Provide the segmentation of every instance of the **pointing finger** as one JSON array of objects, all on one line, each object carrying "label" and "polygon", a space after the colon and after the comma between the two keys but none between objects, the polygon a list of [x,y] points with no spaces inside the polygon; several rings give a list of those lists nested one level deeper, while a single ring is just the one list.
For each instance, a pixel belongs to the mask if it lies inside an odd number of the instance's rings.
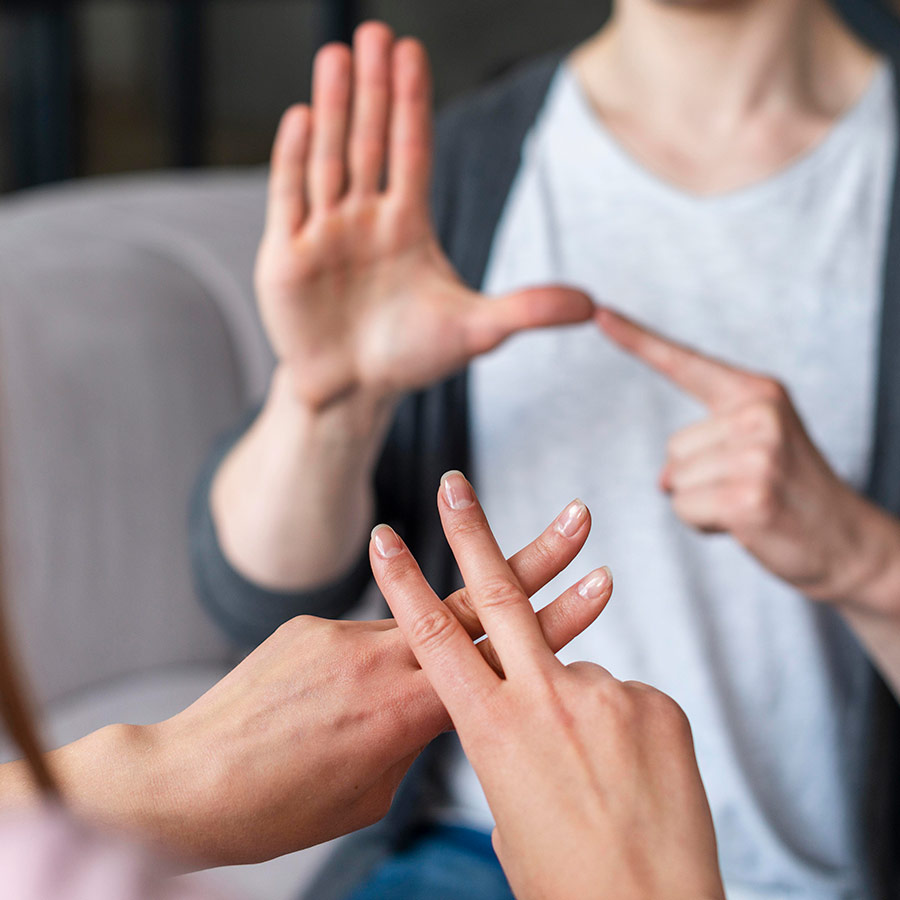
[{"label": "pointing finger", "polygon": [[759,378],[756,374],[740,370],[666,338],[626,317],[603,307],[596,314],[596,320],[606,335],[621,348],[635,356],[711,409],[720,410],[739,405],[756,394],[754,390]]}]

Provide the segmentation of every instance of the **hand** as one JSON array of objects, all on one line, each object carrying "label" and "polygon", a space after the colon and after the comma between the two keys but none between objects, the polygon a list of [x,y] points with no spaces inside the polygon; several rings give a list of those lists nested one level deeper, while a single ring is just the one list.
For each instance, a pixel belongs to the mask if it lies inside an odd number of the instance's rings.
[{"label": "hand", "polygon": [[601,328],[614,342],[656,370],[708,407],[711,417],[675,433],[670,440],[659,484],[670,494],[674,510],[685,523],[705,532],[728,532],[769,570],[813,599],[837,601],[851,600],[882,565],[872,557],[884,546],[885,517],[837,477],[809,437],[785,388],[772,378],[734,368],[660,336],[617,313],[604,309],[596,315]]},{"label": "hand", "polygon": [[[50,763],[61,782],[65,799],[78,811],[107,825],[135,828],[179,854],[212,865],[257,862],[341,835],[376,821],[386,812],[400,780],[419,751],[451,723],[393,621],[339,622],[303,617],[288,622],[196,703],[168,721],[149,727],[115,726],[50,755]],[[591,525],[587,508],[576,500],[536,540],[509,560],[528,594],[536,592],[567,566],[584,544]],[[561,648],[596,618],[608,599],[612,587],[602,573],[595,573],[587,597],[571,589],[541,611],[540,622],[550,646]],[[442,607],[473,640],[484,633],[467,589],[451,595]],[[15,795],[15,771],[0,766],[0,796]],[[477,645],[487,660],[496,659],[489,640]]]},{"label": "hand", "polygon": [[506,678],[487,666],[467,634],[430,589],[412,556],[393,535],[395,552],[387,557],[376,544],[370,549],[373,571],[401,630],[452,719],[463,746],[481,782],[496,822],[493,843],[516,896],[522,900],[586,900],[600,897],[616,900],[724,899],[711,817],[694,755],[689,723],[675,701],[644,684],[619,682],[603,668],[585,662],[563,667],[547,644],[520,579],[502,557],[472,489],[462,476],[453,472],[444,478],[438,500],[444,531],[462,573],[473,605],[491,640]]},{"label": "hand", "polygon": [[490,299],[464,286],[439,247],[430,221],[428,191],[432,153],[430,79],[426,54],[420,42],[408,38],[395,42],[389,27],[372,21],[357,29],[352,53],[345,45],[330,44],[318,52],[313,71],[312,109],[299,104],[284,115],[273,151],[267,222],[256,269],[256,285],[263,319],[278,360],[289,370],[295,395],[314,409],[359,392],[376,401],[435,382],[521,329],[589,320],[594,307],[583,293],[563,288],[543,288]]}]

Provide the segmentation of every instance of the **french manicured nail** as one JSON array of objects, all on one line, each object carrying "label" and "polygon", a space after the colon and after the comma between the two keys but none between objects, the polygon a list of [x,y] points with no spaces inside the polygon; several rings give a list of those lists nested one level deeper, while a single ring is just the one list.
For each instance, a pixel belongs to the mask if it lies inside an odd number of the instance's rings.
[{"label": "french manicured nail", "polygon": [[374,542],[377,553],[383,558],[388,559],[395,557],[401,553],[403,549],[403,545],[398,536],[390,526],[384,524],[380,524],[373,529],[371,537]]},{"label": "french manicured nail", "polygon": [[578,594],[584,598],[589,600],[598,598],[607,591],[612,581],[612,574],[610,568],[606,566],[596,570],[586,577],[578,584],[577,589]]},{"label": "french manicured nail", "polygon": [[556,527],[559,533],[566,537],[572,537],[579,531],[586,519],[588,510],[584,503],[580,499],[576,499],[569,504],[558,517],[556,521]]},{"label": "french manicured nail", "polygon": [[442,478],[441,483],[447,503],[453,510],[460,510],[471,506],[475,501],[475,496],[465,476],[459,471],[453,470],[446,473]]}]

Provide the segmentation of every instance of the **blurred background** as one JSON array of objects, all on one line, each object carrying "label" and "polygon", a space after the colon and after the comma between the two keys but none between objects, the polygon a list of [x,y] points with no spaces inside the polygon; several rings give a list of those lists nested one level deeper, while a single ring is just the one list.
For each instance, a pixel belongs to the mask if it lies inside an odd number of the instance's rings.
[{"label": "blurred background", "polygon": [[[598,28],[609,13],[608,0],[303,0],[7,0],[0,5],[0,117],[7,140],[0,140],[0,192],[71,177],[175,166],[254,164],[264,162],[278,114],[290,103],[307,97],[311,56],[317,46],[330,39],[347,39],[356,23],[367,18],[385,19],[400,33],[422,37],[433,56],[438,103],[500,73],[518,60],[575,42]],[[867,18],[872,7],[900,4],[894,0],[838,0],[848,18]]]},{"label": "blurred background", "polygon": [[278,115],[287,105],[308,96],[311,56],[317,46],[330,39],[346,39],[357,22],[370,17],[388,21],[399,33],[422,37],[434,57],[437,98],[440,102],[499,73],[517,60],[582,39],[602,23],[609,9],[607,0],[366,0],[64,0],[23,0],[0,4],[0,114],[8,140],[0,140],[0,190],[5,191],[69,177],[171,166],[252,164],[265,161]]}]

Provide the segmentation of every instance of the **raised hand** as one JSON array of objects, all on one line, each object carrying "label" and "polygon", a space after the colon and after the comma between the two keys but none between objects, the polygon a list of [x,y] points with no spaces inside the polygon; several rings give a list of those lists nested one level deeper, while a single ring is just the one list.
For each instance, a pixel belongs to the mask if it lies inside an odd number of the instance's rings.
[{"label": "raised hand", "polygon": [[871,553],[881,553],[884,540],[867,541],[871,525],[883,529],[884,517],[837,476],[810,439],[785,388],[774,379],[733,367],[664,338],[620,314],[604,309],[597,312],[598,323],[609,338],[707,406],[710,417],[677,432],[669,440],[665,465],[660,475],[660,486],[670,494],[674,510],[685,523],[705,532],[729,532],[768,569],[810,597],[825,600],[850,599],[878,566]]},{"label": "raised hand", "polygon": [[288,369],[296,396],[315,410],[357,391],[377,401],[439,380],[520,329],[585,321],[594,309],[585,294],[552,286],[489,299],[462,284],[438,245],[430,220],[428,193],[432,153],[430,77],[425,49],[413,38],[396,41],[387,25],[371,22],[357,29],[352,51],[344,45],[332,44],[319,51],[314,66],[311,108],[300,104],[285,113],[273,150],[267,222],[256,269],[256,285],[263,318],[277,358]]},{"label": "raised hand", "polygon": [[712,821],[694,755],[689,723],[672,699],[644,684],[619,682],[602,667],[583,662],[564,667],[553,655],[516,572],[504,561],[469,483],[458,473],[447,473],[437,499],[444,530],[464,578],[473,607],[491,640],[505,678],[488,666],[471,639],[430,589],[412,556],[397,535],[382,525],[370,550],[373,571],[402,632],[450,716],[483,787],[496,822],[493,843],[516,896],[522,900],[593,900],[599,896],[613,900],[723,900]]}]

